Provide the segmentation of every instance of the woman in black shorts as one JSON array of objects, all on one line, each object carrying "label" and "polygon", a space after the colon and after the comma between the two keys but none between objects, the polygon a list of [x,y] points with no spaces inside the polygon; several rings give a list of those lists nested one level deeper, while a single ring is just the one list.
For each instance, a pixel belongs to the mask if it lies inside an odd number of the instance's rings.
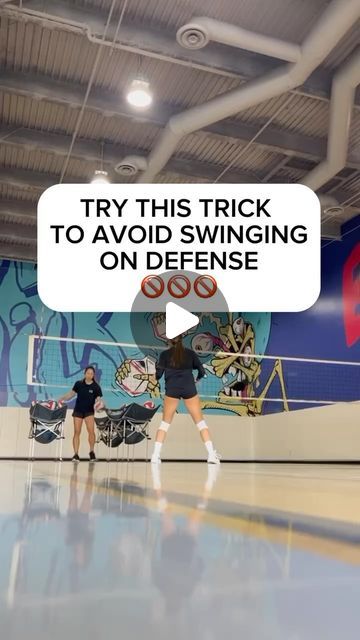
[{"label": "woman in black shorts", "polygon": [[171,348],[161,353],[159,360],[156,366],[156,379],[159,380],[165,372],[165,393],[163,409],[163,418],[157,433],[151,462],[157,464],[161,462],[160,452],[180,399],[183,399],[186,407],[199,430],[201,438],[205,445],[208,455],[207,463],[220,464],[220,459],[213,446],[208,428],[202,414],[200,403],[192,371],[196,369],[198,373],[196,383],[205,376],[205,371],[195,351],[183,347],[181,336],[171,341]]},{"label": "woman in black shorts", "polygon": [[59,399],[59,402],[69,400],[76,396],[77,397],[73,413],[74,427],[74,434],[73,441],[74,455],[72,460],[77,463],[80,459],[78,453],[79,453],[80,437],[83,421],[85,422],[88,433],[88,438],[90,449],[89,457],[90,461],[95,461],[96,457],[94,452],[95,438],[94,409],[96,401],[101,399],[102,394],[101,388],[95,379],[95,368],[89,365],[85,370],[85,374],[83,379],[78,381],[74,384],[73,389]]}]

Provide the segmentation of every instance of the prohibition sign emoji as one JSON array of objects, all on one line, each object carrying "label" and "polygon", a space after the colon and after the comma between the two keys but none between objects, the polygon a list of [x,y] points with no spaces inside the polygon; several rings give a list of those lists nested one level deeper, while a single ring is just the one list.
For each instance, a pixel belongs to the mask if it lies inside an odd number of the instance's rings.
[{"label": "prohibition sign emoji", "polygon": [[209,275],[202,275],[197,277],[194,283],[194,289],[197,296],[204,299],[206,298],[210,298],[216,293],[217,289],[217,284],[216,279]]},{"label": "prohibition sign emoji", "polygon": [[167,285],[168,291],[172,297],[180,299],[185,297],[189,294],[191,287],[191,283],[188,277],[180,274],[179,275],[175,275],[170,278]]},{"label": "prohibition sign emoji", "polygon": [[148,275],[142,280],[141,285],[141,289],[143,294],[148,298],[153,299],[157,298],[161,296],[164,290],[165,286],[162,278],[156,275]]}]

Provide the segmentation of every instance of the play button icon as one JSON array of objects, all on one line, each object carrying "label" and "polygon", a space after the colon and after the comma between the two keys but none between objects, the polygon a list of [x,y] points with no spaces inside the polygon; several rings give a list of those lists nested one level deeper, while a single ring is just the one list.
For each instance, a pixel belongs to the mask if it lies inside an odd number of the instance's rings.
[{"label": "play button icon", "polygon": [[195,272],[185,270],[177,271],[158,272],[139,278],[139,290],[134,299],[130,316],[130,325],[134,348],[126,347],[127,359],[131,358],[130,354],[134,353],[138,359],[139,354],[157,360],[162,349],[168,348],[170,341],[181,334],[187,347],[191,347],[192,341],[197,332],[202,333],[206,331],[201,325],[206,326],[219,323],[218,314],[228,312],[228,306],[222,293],[211,275],[205,276]]},{"label": "play button icon", "polygon": [[172,339],[186,332],[196,326],[199,322],[199,318],[194,314],[190,312],[178,305],[172,302],[166,303],[166,311],[165,330],[167,339]]}]

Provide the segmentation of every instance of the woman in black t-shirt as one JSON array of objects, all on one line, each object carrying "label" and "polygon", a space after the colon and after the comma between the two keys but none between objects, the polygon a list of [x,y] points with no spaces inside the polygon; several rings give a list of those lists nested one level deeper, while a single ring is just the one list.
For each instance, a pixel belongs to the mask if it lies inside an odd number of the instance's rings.
[{"label": "woman in black t-shirt", "polygon": [[101,388],[95,379],[95,368],[89,365],[85,370],[85,375],[83,379],[74,384],[73,389],[59,399],[59,402],[69,400],[76,396],[77,397],[73,413],[74,427],[74,435],[73,439],[74,455],[72,461],[77,462],[80,460],[78,455],[80,442],[80,437],[83,421],[85,422],[88,433],[88,438],[90,449],[89,457],[90,461],[95,461],[96,457],[94,452],[95,438],[94,413],[94,409],[96,401],[101,399],[102,395]]}]

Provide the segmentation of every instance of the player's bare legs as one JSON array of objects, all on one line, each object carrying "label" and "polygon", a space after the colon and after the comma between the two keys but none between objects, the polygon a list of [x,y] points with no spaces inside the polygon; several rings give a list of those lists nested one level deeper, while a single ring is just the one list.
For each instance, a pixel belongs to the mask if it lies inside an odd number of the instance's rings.
[{"label": "player's bare legs", "polygon": [[80,439],[81,431],[83,420],[82,418],[75,417],[73,418],[74,428],[73,445],[74,453],[74,457],[76,461],[79,453]]},{"label": "player's bare legs", "polygon": [[160,454],[163,442],[165,441],[167,433],[176,411],[178,405],[179,399],[175,398],[169,397],[165,395],[164,399],[163,412],[163,418],[161,423],[157,431],[155,440],[154,449],[151,460],[152,464],[153,463],[159,464],[161,461]]},{"label": "player's bare legs", "polygon": [[203,416],[200,404],[200,399],[198,395],[196,395],[191,398],[184,400],[185,405],[199,431],[201,438],[205,445],[206,449],[208,453],[208,463],[219,464],[220,460],[219,456],[215,450],[212,443],[209,430]]}]

